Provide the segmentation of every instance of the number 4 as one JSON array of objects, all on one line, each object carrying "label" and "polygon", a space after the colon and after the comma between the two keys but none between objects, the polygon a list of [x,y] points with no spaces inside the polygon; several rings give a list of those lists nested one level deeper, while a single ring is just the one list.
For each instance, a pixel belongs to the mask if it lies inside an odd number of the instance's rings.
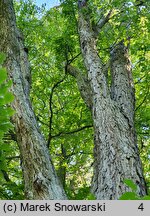
[{"label": "number 4", "polygon": [[143,203],[141,203],[138,208],[139,210],[143,211],[144,209]]}]

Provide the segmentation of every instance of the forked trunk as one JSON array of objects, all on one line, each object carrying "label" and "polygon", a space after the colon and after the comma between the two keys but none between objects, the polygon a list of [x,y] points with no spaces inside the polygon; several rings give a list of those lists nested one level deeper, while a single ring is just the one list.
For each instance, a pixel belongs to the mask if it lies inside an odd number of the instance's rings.
[{"label": "forked trunk", "polygon": [[79,8],[79,18],[78,29],[80,37],[80,43],[81,49],[88,75],[88,82],[90,83],[92,100],[92,113],[94,129],[94,173],[92,185],[92,190],[96,196],[97,199],[109,199],[107,200],[117,199],[125,192],[130,190],[123,183],[124,179],[130,179],[138,185],[138,189],[137,193],[142,196],[146,194],[146,189],[142,171],[142,167],[137,146],[134,124],[134,87],[133,85],[131,68],[127,50],[123,43],[119,43],[111,52],[111,72],[112,82],[111,91],[107,82],[107,78],[104,72],[102,63],[97,51],[95,34],[91,27],[90,20],[88,17],[88,13],[85,13],[86,7],[85,5],[84,8]]}]

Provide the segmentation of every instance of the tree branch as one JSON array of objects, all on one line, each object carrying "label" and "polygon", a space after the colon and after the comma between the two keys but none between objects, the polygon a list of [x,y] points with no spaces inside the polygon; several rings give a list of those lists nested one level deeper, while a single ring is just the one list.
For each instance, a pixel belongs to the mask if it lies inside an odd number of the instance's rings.
[{"label": "tree branch", "polygon": [[10,182],[11,181],[8,174],[5,170],[1,170],[2,173],[4,178],[6,181],[6,182]]},{"label": "tree branch", "polygon": [[81,52],[79,53],[71,59],[69,60],[68,61],[68,65],[72,63],[76,58],[79,58],[77,57],[81,55]]},{"label": "tree branch", "polygon": [[20,156],[19,155],[17,156],[6,157],[7,160],[20,159]]},{"label": "tree branch", "polygon": [[105,24],[109,21],[112,14],[113,10],[111,9],[106,16],[100,19],[96,25],[93,25],[93,30],[96,35],[97,37],[98,35]]},{"label": "tree branch", "polygon": [[81,131],[85,129],[93,127],[93,125],[87,125],[85,126],[84,126],[80,128],[78,128],[74,130],[66,132],[64,131],[65,132],[61,132],[57,134],[52,136],[52,138],[55,138],[61,136],[73,134]]},{"label": "tree branch", "polygon": [[66,68],[67,72],[71,75],[76,78],[78,87],[80,92],[81,96],[85,102],[88,108],[91,110],[92,106],[91,94],[90,85],[88,80],[86,76],[81,73],[78,69],[70,65],[67,65]]},{"label": "tree branch", "polygon": [[143,105],[147,98],[149,94],[149,87],[145,95],[145,96],[140,104],[136,107],[135,112]]},{"label": "tree branch", "polygon": [[49,125],[49,132],[47,144],[47,145],[49,149],[51,139],[52,137],[52,129],[53,115],[53,110],[52,105],[53,95],[55,90],[59,85],[60,84],[63,82],[66,76],[66,75],[62,78],[64,79],[62,79],[53,85],[49,98],[49,108],[50,112]]}]

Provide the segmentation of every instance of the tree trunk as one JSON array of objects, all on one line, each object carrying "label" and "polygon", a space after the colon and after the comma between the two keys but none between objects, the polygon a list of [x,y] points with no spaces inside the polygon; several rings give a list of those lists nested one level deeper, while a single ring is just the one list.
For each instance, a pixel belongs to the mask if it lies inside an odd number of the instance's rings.
[{"label": "tree trunk", "polygon": [[[117,199],[125,192],[130,190],[123,183],[123,179],[131,179],[138,185],[138,189],[137,193],[142,196],[146,194],[145,182],[143,177],[142,168],[137,146],[134,125],[134,90],[130,62],[128,56],[127,49],[123,43],[119,43],[111,52],[111,74],[112,80],[111,91],[107,82],[107,78],[104,72],[103,65],[97,51],[95,33],[92,28],[88,12],[88,8],[85,3],[82,7],[79,3],[79,11],[78,30],[80,38],[80,43],[81,49],[88,75],[88,85],[90,85],[92,100],[92,113],[94,129],[94,173],[92,186],[92,190],[96,196],[97,199],[109,199],[107,200]],[[108,17],[100,23],[101,27],[108,21]]]},{"label": "tree trunk", "polygon": [[5,65],[7,69],[9,74],[9,78],[13,81],[12,89],[11,89],[15,97],[15,99],[12,105],[13,108],[16,112],[12,120],[14,124],[21,156],[23,172],[25,187],[25,199],[66,199],[66,196],[59,181],[50,158],[48,149],[45,141],[41,133],[37,124],[35,116],[33,111],[31,105],[29,98],[30,82],[30,73],[29,64],[27,58],[27,54],[24,47],[23,42],[22,36],[16,26],[15,13],[14,14],[13,4],[12,0],[0,0],[0,51],[6,54],[6,58]]}]

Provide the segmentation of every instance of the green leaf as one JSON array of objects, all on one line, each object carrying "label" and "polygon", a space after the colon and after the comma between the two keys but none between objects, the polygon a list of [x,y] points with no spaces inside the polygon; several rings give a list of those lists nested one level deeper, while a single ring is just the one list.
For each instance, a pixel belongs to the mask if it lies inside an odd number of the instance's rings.
[{"label": "green leaf", "polygon": [[5,68],[0,68],[0,84],[1,84],[5,81],[7,77],[7,73]]},{"label": "green leaf", "polygon": [[0,53],[0,63],[1,65],[4,61],[6,57],[4,53]]},{"label": "green leaf", "polygon": [[14,111],[11,107],[7,107],[6,110],[7,114],[9,117],[13,115],[15,113],[15,109]]},{"label": "green leaf", "polygon": [[14,99],[14,95],[13,97],[12,93],[8,92],[6,93],[4,98],[5,98],[6,103],[9,103],[13,101]]},{"label": "green leaf", "polygon": [[2,124],[1,122],[0,126],[0,130],[4,132],[7,132],[10,127],[11,127],[11,123],[9,122],[4,123]]},{"label": "green leaf", "polygon": [[123,194],[119,199],[120,200],[139,200],[140,198],[133,192],[127,192]]},{"label": "green leaf", "polygon": [[141,199],[144,200],[150,200],[150,196],[145,196]]},{"label": "green leaf", "polygon": [[91,193],[87,196],[87,200],[96,200],[95,196],[93,196],[95,195]]},{"label": "green leaf", "polygon": [[126,179],[125,178],[124,183],[134,191],[138,190],[137,189],[137,186],[133,181],[129,179]]}]

